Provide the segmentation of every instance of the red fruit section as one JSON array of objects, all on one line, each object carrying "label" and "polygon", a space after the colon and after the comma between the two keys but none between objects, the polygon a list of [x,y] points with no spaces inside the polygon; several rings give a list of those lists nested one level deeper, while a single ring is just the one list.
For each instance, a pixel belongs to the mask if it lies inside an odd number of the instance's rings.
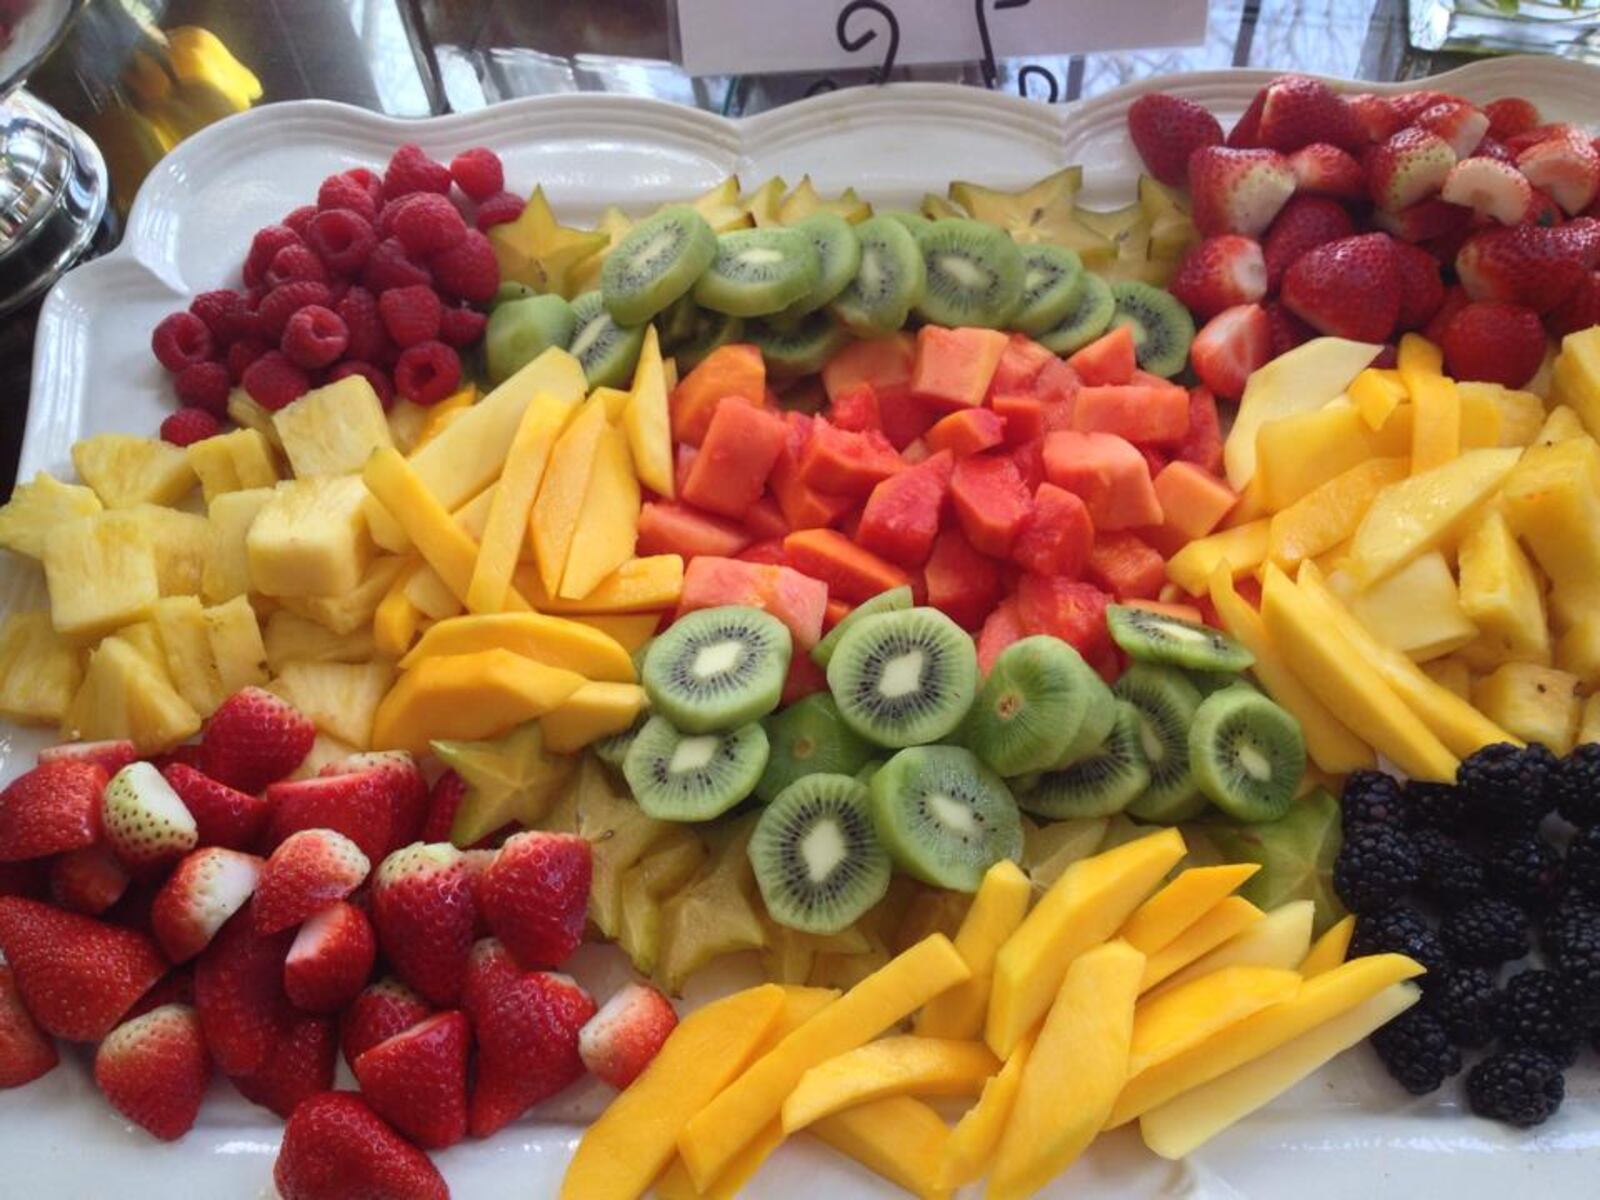
[{"label": "red fruit section", "polygon": [[642,505],[639,516],[636,552],[640,556],[675,553],[688,558],[704,555],[733,557],[753,540],[746,528],[734,522],[698,511],[689,506],[662,501]]},{"label": "red fruit section", "polygon": [[1188,397],[1185,389],[1163,382],[1158,386],[1145,384],[1086,386],[1077,393],[1073,414],[1073,428],[1081,432],[1099,432],[1115,434],[1132,442],[1166,445],[1182,441],[1188,430]]},{"label": "red fruit section", "polygon": [[782,417],[733,395],[720,401],[709,423],[705,437],[685,479],[682,494],[684,500],[712,512],[737,519],[761,497],[773,467],[786,442],[786,426]]},{"label": "red fruit section", "polygon": [[1052,483],[1078,495],[1087,505],[1096,530],[1120,530],[1161,523],[1162,511],[1152,485],[1147,461],[1135,446],[1123,438],[1104,433],[1082,433],[1067,431],[1049,434],[1044,443],[1045,474]]},{"label": "red fruit section", "polygon": [[964,628],[975,631],[980,627],[1001,597],[1002,579],[999,564],[973,547],[959,529],[948,529],[939,536],[924,571],[928,604],[943,611]]},{"label": "red fruit section", "polygon": [[956,463],[951,482],[952,504],[964,534],[976,549],[995,558],[1009,557],[1013,543],[1032,510],[1032,498],[1016,464],[1009,456],[990,454],[961,459]]},{"label": "red fruit section", "polygon": [[948,415],[937,422],[925,433],[923,440],[931,452],[947,450],[959,457],[975,454],[1002,444],[1006,439],[1006,420],[988,408],[974,408]]},{"label": "red fruit section", "polygon": [[1086,386],[1124,385],[1130,382],[1137,367],[1135,349],[1131,327],[1124,325],[1111,330],[1072,355],[1066,362]]},{"label": "red fruit section", "polygon": [[924,402],[944,410],[982,405],[1009,338],[1006,334],[995,330],[964,328],[951,329],[930,325],[918,331],[916,360],[911,382],[912,392]]},{"label": "red fruit section", "polygon": [[808,649],[820,639],[828,595],[825,583],[787,567],[704,555],[687,564],[677,615],[700,609],[728,605],[745,605],[761,608],[784,622],[800,647]]},{"label": "red fruit section", "polygon": [[730,344],[714,350],[681,380],[672,392],[669,402],[673,437],[676,441],[694,446],[701,445],[720,402],[726,397],[739,396],[752,403],[759,403],[765,393],[765,366],[759,350],[748,344]]},{"label": "red fruit section", "polygon": [[867,499],[855,538],[863,548],[905,568],[915,568],[926,561],[939,530],[954,464],[953,456],[946,451],[879,483]]},{"label": "red fruit section", "polygon": [[1094,539],[1094,527],[1087,506],[1078,495],[1045,481],[1035,489],[1033,510],[1019,532],[1012,549],[1012,559],[1024,569],[1038,574],[1077,577],[1083,573]]}]

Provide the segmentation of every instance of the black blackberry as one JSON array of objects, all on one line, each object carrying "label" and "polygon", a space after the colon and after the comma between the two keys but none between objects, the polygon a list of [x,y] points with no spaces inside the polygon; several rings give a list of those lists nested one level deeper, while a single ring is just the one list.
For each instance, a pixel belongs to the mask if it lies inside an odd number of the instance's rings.
[{"label": "black blackberry", "polygon": [[1351,958],[1380,953],[1397,953],[1407,955],[1423,966],[1429,973],[1422,981],[1428,988],[1449,969],[1450,962],[1440,938],[1417,910],[1403,905],[1398,905],[1375,913],[1359,915],[1348,952]]},{"label": "black blackberry", "polygon": [[1428,1007],[1440,1021],[1453,1042],[1462,1048],[1476,1048],[1487,1044],[1493,1037],[1493,1021],[1500,994],[1493,971],[1483,967],[1459,966],[1448,970],[1427,996]]},{"label": "black blackberry", "polygon": [[1574,833],[1568,844],[1565,861],[1566,878],[1578,894],[1590,900],[1600,902],[1600,824],[1580,829]]},{"label": "black blackberry", "polygon": [[1512,902],[1494,897],[1480,897],[1447,914],[1441,922],[1440,937],[1453,962],[1466,965],[1493,966],[1522,957],[1528,952],[1532,940],[1528,915]]},{"label": "black blackberry", "polygon": [[1577,1058],[1582,1029],[1575,1013],[1570,991],[1563,979],[1552,971],[1529,969],[1512,976],[1505,985],[1495,1016],[1495,1030],[1504,1045],[1514,1049],[1533,1049],[1548,1055],[1562,1067],[1570,1066]]},{"label": "black blackberry", "polygon": [[1408,823],[1414,828],[1434,828],[1450,833],[1460,833],[1465,825],[1465,795],[1458,787],[1448,784],[1411,780],[1404,785],[1405,806]]},{"label": "black blackberry", "polygon": [[1544,1054],[1531,1050],[1521,1049],[1504,1051],[1486,1057],[1473,1067],[1466,1078],[1466,1091],[1471,1109],[1477,1115],[1522,1128],[1540,1125],[1557,1111],[1564,1097],[1564,1080],[1559,1063]]},{"label": "black blackberry", "polygon": [[1334,868],[1333,881],[1336,892],[1350,910],[1359,913],[1376,911],[1399,902],[1420,877],[1420,860],[1410,836],[1396,826],[1364,824],[1348,828]]},{"label": "black blackberry", "polygon": [[1415,1005],[1371,1034],[1370,1042],[1389,1073],[1409,1094],[1420,1095],[1437,1090],[1447,1078],[1459,1072],[1462,1066],[1461,1054],[1437,1016],[1419,1005]]},{"label": "black blackberry", "polygon": [[1348,776],[1340,799],[1342,827],[1347,832],[1357,824],[1399,825],[1403,823],[1405,811],[1404,798],[1400,785],[1391,775],[1375,770],[1357,770]]},{"label": "black blackberry", "polygon": [[1440,830],[1425,828],[1413,831],[1412,838],[1420,860],[1419,892],[1447,908],[1453,908],[1484,894],[1486,889],[1486,870],[1481,860],[1454,838]]},{"label": "black blackberry", "polygon": [[1519,748],[1508,743],[1497,743],[1482,748],[1462,761],[1458,770],[1457,782],[1465,797],[1468,818],[1477,827],[1487,830],[1527,830],[1535,827],[1552,808],[1547,786],[1558,762],[1550,751],[1537,743]]},{"label": "black blackberry", "polygon": [[1534,833],[1505,835],[1491,842],[1486,855],[1486,873],[1491,892],[1515,901],[1531,911],[1542,911],[1558,897],[1562,881],[1562,859],[1554,849]]},{"label": "black blackberry", "polygon": [[1563,818],[1577,826],[1586,827],[1600,823],[1600,744],[1586,743],[1578,746],[1561,761],[1550,779],[1551,795],[1557,810]]},{"label": "black blackberry", "polygon": [[1586,930],[1600,925],[1600,904],[1569,891],[1544,917],[1540,929],[1540,943],[1547,956],[1557,959],[1563,952],[1565,943],[1575,935],[1580,936]]},{"label": "black blackberry", "polygon": [[1582,1022],[1590,1025],[1600,1019],[1600,912],[1582,906],[1587,912],[1580,912],[1577,908],[1564,906],[1563,918],[1559,924],[1547,923],[1545,940],[1552,964],[1566,984],[1571,1001]]}]

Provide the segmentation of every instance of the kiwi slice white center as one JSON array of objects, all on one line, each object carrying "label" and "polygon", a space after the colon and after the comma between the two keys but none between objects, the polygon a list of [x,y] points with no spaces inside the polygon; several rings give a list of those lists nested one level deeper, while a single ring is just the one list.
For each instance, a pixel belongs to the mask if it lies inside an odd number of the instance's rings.
[{"label": "kiwi slice white center", "polygon": [[673,229],[664,227],[645,242],[643,246],[639,247],[637,257],[642,261],[651,261],[667,253],[679,239],[679,234]]},{"label": "kiwi slice white center", "polygon": [[964,286],[975,288],[983,288],[989,283],[989,273],[967,257],[958,255],[935,255],[934,260],[937,267],[943,274]]},{"label": "kiwi slice white center", "polygon": [[703,735],[683,738],[674,750],[669,761],[669,771],[674,774],[680,774],[704,768],[711,762],[720,743],[720,738],[714,735]]},{"label": "kiwi slice white center", "polygon": [[773,265],[784,261],[786,256],[772,247],[751,246],[738,253],[735,257],[738,262],[749,267],[764,267]]},{"label": "kiwi slice white center", "polygon": [[1271,781],[1272,775],[1272,767],[1268,760],[1254,746],[1241,746],[1235,752],[1235,761],[1237,766],[1254,779],[1263,782]]},{"label": "kiwi slice white center", "polygon": [[730,639],[708,645],[700,649],[695,656],[692,669],[697,676],[703,679],[710,679],[731,671],[738,663],[745,645],[737,640]]},{"label": "kiwi slice white center", "polygon": [[920,649],[915,649],[891,659],[885,666],[880,679],[879,690],[886,698],[897,699],[917,692],[921,686],[926,657]]},{"label": "kiwi slice white center", "polygon": [[810,879],[817,883],[825,882],[847,857],[847,843],[837,823],[831,820],[818,822],[803,838],[800,845],[801,856]]},{"label": "kiwi slice white center", "polygon": [[1149,721],[1141,718],[1139,724],[1140,742],[1146,758],[1152,765],[1161,763],[1166,757],[1166,747]]},{"label": "kiwi slice white center", "polygon": [[971,807],[950,796],[934,792],[925,797],[925,802],[937,818],[946,825],[962,832],[972,832],[978,829]]}]

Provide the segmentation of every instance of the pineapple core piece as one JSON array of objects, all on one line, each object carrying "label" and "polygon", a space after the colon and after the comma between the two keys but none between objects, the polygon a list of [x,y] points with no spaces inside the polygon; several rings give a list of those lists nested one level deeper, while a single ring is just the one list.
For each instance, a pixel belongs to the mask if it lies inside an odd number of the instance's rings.
[{"label": "pineapple core piece", "polygon": [[202,573],[201,596],[208,603],[220,603],[248,593],[251,585],[247,540],[248,531],[261,510],[273,497],[273,490],[269,486],[222,493],[210,503],[208,517],[208,548]]},{"label": "pineapple core piece", "polygon": [[253,589],[269,596],[334,596],[358,587],[371,559],[373,549],[362,509],[368,491],[359,476],[322,476],[279,483],[271,500],[260,510],[245,539]]},{"label": "pineapple core piece", "polygon": [[391,434],[381,403],[367,379],[353,374],[324,387],[311,390],[271,417],[295,475],[300,478],[322,475],[346,475],[358,472],[374,448],[394,446]]},{"label": "pineapple core piece", "polygon": [[148,524],[132,513],[111,511],[70,521],[54,530],[47,540],[44,558],[45,576],[51,600],[52,619],[57,632],[73,640],[89,640],[145,618],[160,597],[159,576]]}]

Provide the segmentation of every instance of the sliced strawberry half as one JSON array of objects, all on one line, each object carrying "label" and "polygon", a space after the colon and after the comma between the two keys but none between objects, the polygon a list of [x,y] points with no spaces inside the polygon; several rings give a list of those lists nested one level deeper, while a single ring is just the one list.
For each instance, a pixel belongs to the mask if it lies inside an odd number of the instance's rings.
[{"label": "sliced strawberry half", "polygon": [[1191,346],[1191,362],[1200,381],[1217,396],[1234,400],[1241,398],[1248,376],[1269,361],[1272,355],[1272,329],[1266,310],[1257,303],[1228,308],[1211,319],[1196,336]]},{"label": "sliced strawberry half", "polygon": [[386,977],[362,990],[341,1017],[341,1040],[345,1060],[353,1067],[355,1060],[365,1051],[427,1018],[434,1011],[428,1003],[398,979]]},{"label": "sliced strawberry half", "polygon": [[1266,85],[1257,134],[1258,144],[1285,152],[1292,151],[1313,143],[1326,143],[1349,150],[1358,147],[1365,141],[1362,127],[1343,99],[1321,81],[1302,75],[1285,74]]},{"label": "sliced strawberry half", "polygon": [[256,889],[263,863],[260,858],[237,851],[211,846],[187,855],[163,884],[152,903],[151,916],[152,929],[164,952],[173,963],[182,963],[202,953],[225,923],[248,902]]},{"label": "sliced strawberry half", "polygon": [[257,932],[248,904],[225,924],[195,963],[195,1000],[207,1043],[220,1069],[231,1077],[247,1076],[261,1070],[268,1063],[281,1032],[290,1021],[292,1010],[283,989],[283,967],[293,935],[286,933],[263,935]]},{"label": "sliced strawberry half", "polygon": [[1233,149],[1225,147],[1204,147],[1194,153],[1188,166],[1193,220],[1201,233],[1208,236],[1231,233],[1259,238],[1295,190],[1295,177],[1285,156],[1269,149]]},{"label": "sliced strawberry half", "polygon": [[1496,221],[1504,225],[1518,224],[1524,219],[1532,199],[1532,187],[1519,169],[1491,158],[1481,156],[1464,159],[1451,168],[1441,190],[1441,198],[1450,203],[1470,208],[1478,218]]},{"label": "sliced strawberry half", "polygon": [[1314,143],[1296,150],[1287,157],[1295,177],[1299,193],[1358,199],[1366,196],[1366,177],[1361,165],[1348,151],[1327,143]]},{"label": "sliced strawberry half", "polygon": [[619,1090],[627,1088],[648,1066],[677,1025],[677,1014],[668,998],[654,987],[638,983],[630,983],[614,994],[583,1027],[579,1034],[579,1052],[584,1063],[592,1073]]},{"label": "sliced strawberry half", "polygon": [[1489,102],[1483,109],[1489,121],[1488,134],[1501,141],[1525,132],[1542,124],[1542,118],[1537,107],[1525,98],[1517,97],[1502,97]]},{"label": "sliced strawberry half", "polygon": [[174,1141],[188,1132],[196,1120],[210,1076],[211,1064],[195,1009],[184,1005],[165,1005],[116,1027],[99,1046],[94,1061],[94,1078],[102,1093],[118,1112],[162,1141]]},{"label": "sliced strawberry half", "polygon": [[589,841],[577,835],[530,831],[510,837],[480,876],[476,891],[487,925],[524,968],[561,966],[582,941],[592,876],[592,861]]},{"label": "sliced strawberry half", "polygon": [[120,770],[105,787],[102,816],[106,840],[121,861],[135,874],[154,872],[182,857],[198,845],[198,830],[193,816],[159,771],[149,762],[136,762]]},{"label": "sliced strawberry half", "polygon": [[471,1027],[463,1013],[453,1011],[435,1015],[364,1052],[353,1067],[363,1094],[375,1111],[408,1138],[427,1149],[442,1149],[462,1140],[467,1132],[467,1066],[471,1043]]},{"label": "sliced strawberry half", "polygon": [[233,1077],[232,1082],[243,1097],[287,1119],[300,1103],[317,1094],[331,1089],[336,1075],[338,1043],[335,1021],[328,1016],[297,1014],[287,1018],[262,1067],[251,1075]]},{"label": "sliced strawberry half", "polygon": [[341,901],[319,912],[300,927],[286,959],[284,981],[287,996],[299,1010],[316,1013],[337,1013],[351,1003],[362,990],[372,972],[377,950],[375,933],[363,910]]},{"label": "sliced strawberry half", "polygon": [[449,1200],[449,1187],[425,1153],[408,1142],[378,1116],[361,1097],[353,1093],[331,1091],[311,1097],[295,1109],[289,1119],[274,1168],[274,1181],[282,1200],[348,1200],[352,1197],[382,1197],[386,1200]]},{"label": "sliced strawberry half", "polygon": [[1517,165],[1530,184],[1548,193],[1568,215],[1576,214],[1588,208],[1600,192],[1600,156],[1589,138],[1581,134],[1574,133],[1541,141],[1521,152],[1517,158]]},{"label": "sliced strawberry half", "polygon": [[127,890],[131,877],[113,851],[103,843],[64,853],[52,861],[50,868],[50,893],[57,906],[88,915],[97,916],[114,906]]},{"label": "sliced strawberry half", "polygon": [[72,760],[90,762],[100,767],[108,778],[140,757],[133,742],[125,739],[63,743],[40,750],[37,757],[38,764],[64,760]]},{"label": "sliced strawberry half", "polygon": [[1459,160],[1476,152],[1489,127],[1489,117],[1475,106],[1465,101],[1449,99],[1429,107],[1419,114],[1413,124],[1442,138]]},{"label": "sliced strawberry half", "polygon": [[1202,240],[1185,256],[1168,289],[1202,321],[1227,308],[1260,300],[1267,292],[1268,272],[1261,245],[1252,238],[1236,235],[1222,235]]},{"label": "sliced strawberry half", "polygon": [[428,810],[429,786],[415,758],[407,751],[392,750],[359,753],[323,767],[319,773],[323,776],[358,774],[373,770],[381,772],[389,792],[393,808],[389,850],[396,849],[419,839]]},{"label": "sliced strawberry half", "polygon": [[276,846],[296,832],[318,828],[336,831],[355,843],[370,862],[379,862],[389,850],[394,810],[390,776],[382,769],[371,770],[271,784],[267,790],[267,800],[272,809],[269,832],[270,841]]},{"label": "sliced strawberry half", "polygon": [[17,778],[0,793],[0,862],[23,861],[92,846],[100,838],[102,819],[102,796],[108,777],[98,764],[84,759],[63,758],[40,764]]},{"label": "sliced strawberry half", "polygon": [[351,895],[366,879],[372,863],[353,840],[331,829],[310,829],[294,832],[275,849],[262,870],[253,911],[259,932],[270,933],[296,926],[318,912]]},{"label": "sliced strawberry half", "polygon": [[382,862],[375,877],[371,895],[372,916],[381,949],[398,976],[426,999],[444,1008],[453,1005],[460,995],[477,917],[473,885],[461,852],[449,843],[418,843],[394,852]]},{"label": "sliced strawberry half", "polygon": [[286,701],[261,687],[246,687],[228,698],[211,716],[201,740],[200,767],[210,776],[244,792],[255,792],[293,772],[309,753],[317,731],[314,724]]},{"label": "sliced strawberry half", "polygon": [[1369,194],[1379,208],[1393,212],[1403,210],[1438,193],[1457,158],[1447,142],[1436,134],[1415,127],[1404,129],[1371,151],[1366,162]]}]

